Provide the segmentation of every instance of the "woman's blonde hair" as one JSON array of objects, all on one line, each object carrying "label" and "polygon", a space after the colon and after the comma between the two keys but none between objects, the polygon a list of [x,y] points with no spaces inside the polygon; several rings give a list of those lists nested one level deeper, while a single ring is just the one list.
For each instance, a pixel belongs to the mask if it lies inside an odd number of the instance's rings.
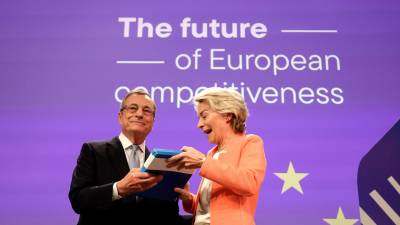
[{"label": "woman's blonde hair", "polygon": [[248,116],[248,110],[243,98],[241,94],[235,90],[230,88],[223,88],[211,87],[213,88],[208,88],[202,91],[194,97],[194,101],[196,112],[198,104],[203,102],[208,103],[211,109],[217,113],[222,114],[231,115],[232,119],[230,120],[230,124],[233,130],[237,133],[243,133],[246,127],[245,123]]}]

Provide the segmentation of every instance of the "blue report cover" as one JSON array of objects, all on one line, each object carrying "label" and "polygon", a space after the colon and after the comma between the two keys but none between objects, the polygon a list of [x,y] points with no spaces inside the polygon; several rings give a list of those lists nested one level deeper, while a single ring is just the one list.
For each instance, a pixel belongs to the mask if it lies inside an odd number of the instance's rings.
[{"label": "blue report cover", "polygon": [[141,169],[142,172],[145,172],[163,175],[163,180],[158,184],[154,187],[136,195],[143,197],[156,199],[170,201],[175,201],[179,195],[174,190],[175,187],[183,188],[190,178],[194,171],[194,169],[182,169],[178,170],[177,167],[173,167],[169,168],[167,166],[166,160],[171,157],[180,153],[180,150],[171,150],[155,148],[145,162]]}]

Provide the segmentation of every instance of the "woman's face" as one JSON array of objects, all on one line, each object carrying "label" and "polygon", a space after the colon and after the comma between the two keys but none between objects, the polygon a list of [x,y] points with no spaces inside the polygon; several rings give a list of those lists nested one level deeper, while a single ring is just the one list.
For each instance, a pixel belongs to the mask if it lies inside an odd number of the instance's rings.
[{"label": "woman's face", "polygon": [[197,126],[204,133],[208,136],[208,140],[209,142],[217,145],[221,144],[223,140],[226,133],[227,129],[231,129],[229,122],[229,118],[212,110],[209,105],[209,104],[205,102],[198,103],[197,109],[199,120]]}]

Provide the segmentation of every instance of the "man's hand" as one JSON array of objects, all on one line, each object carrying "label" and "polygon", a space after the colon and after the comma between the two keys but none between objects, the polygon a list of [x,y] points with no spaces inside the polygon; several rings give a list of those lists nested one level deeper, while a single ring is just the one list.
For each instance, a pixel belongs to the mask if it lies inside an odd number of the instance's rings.
[{"label": "man's hand", "polygon": [[142,172],[140,172],[139,168],[133,168],[124,178],[117,182],[116,187],[117,185],[118,194],[123,197],[127,196],[131,194],[141,192],[151,188],[158,184],[162,179],[163,177],[160,175],[153,175],[148,173]]}]

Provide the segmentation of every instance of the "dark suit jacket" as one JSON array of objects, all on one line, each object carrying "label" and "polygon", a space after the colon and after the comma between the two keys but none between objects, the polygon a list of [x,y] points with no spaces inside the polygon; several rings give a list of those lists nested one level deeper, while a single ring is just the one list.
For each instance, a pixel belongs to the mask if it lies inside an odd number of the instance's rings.
[{"label": "dark suit jacket", "polygon": [[[72,178],[69,194],[69,197],[73,210],[80,215],[78,224],[82,225],[117,224],[180,224],[179,209],[177,202],[170,202],[148,199],[140,199],[137,203],[134,195],[132,195],[112,202],[112,189],[113,183],[123,178],[129,172],[129,168],[121,141],[116,137],[109,141],[87,143],[83,144]],[[145,151],[145,159],[150,154],[147,148]]]}]

